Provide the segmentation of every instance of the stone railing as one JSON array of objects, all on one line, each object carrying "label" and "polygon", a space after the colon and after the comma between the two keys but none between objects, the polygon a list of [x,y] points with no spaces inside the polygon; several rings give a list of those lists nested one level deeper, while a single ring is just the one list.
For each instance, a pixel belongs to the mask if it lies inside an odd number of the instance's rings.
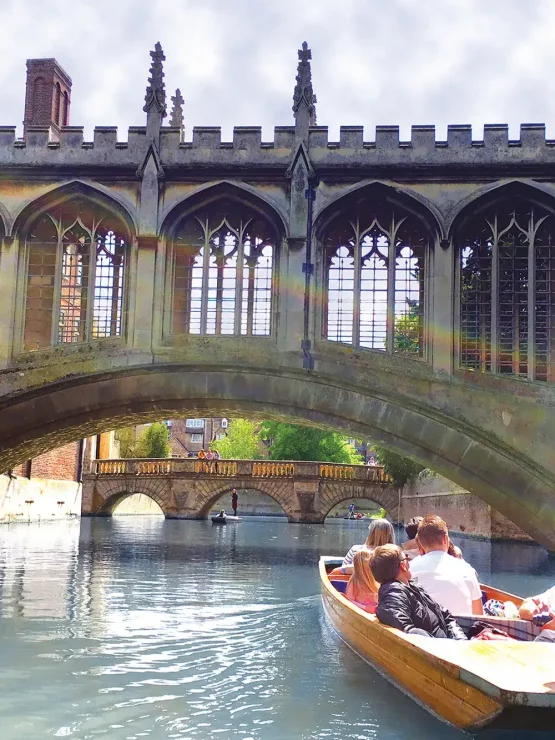
[{"label": "stone railing", "polygon": [[111,476],[182,476],[186,477],[213,476],[229,478],[240,477],[267,478],[318,478],[341,481],[363,481],[389,485],[393,482],[381,466],[352,465],[329,463],[278,461],[263,460],[259,461],[247,460],[200,460],[196,458],[174,459],[126,459],[96,460],[91,463],[90,474],[98,477]]}]

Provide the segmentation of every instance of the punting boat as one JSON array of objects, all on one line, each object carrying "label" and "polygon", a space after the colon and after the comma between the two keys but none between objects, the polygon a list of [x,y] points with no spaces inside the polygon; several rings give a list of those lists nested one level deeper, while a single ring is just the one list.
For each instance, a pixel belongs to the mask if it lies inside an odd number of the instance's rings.
[{"label": "punting boat", "polygon": [[[555,645],[544,643],[501,641],[460,641],[412,636],[381,624],[376,617],[360,609],[346,599],[340,591],[344,576],[331,577],[327,574],[341,561],[336,558],[321,557],[319,565],[323,603],[326,614],[341,638],[356,652],[395,685],[440,719],[469,732],[475,732],[482,729],[551,730],[555,727]],[[522,602],[519,597],[483,586],[489,598],[513,601],[517,606]],[[497,620],[489,617],[484,620],[495,624]]]},{"label": "punting boat", "polygon": [[222,517],[216,515],[211,517],[212,523],[219,525],[225,525],[229,523],[236,523],[242,521],[242,518],[240,517],[230,515],[226,515]]}]

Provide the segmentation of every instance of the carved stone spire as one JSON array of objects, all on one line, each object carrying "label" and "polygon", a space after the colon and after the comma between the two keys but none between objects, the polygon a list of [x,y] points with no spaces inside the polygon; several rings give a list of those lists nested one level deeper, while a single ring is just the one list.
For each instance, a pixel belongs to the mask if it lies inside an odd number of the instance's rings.
[{"label": "carved stone spire", "polygon": [[302,47],[298,52],[298,64],[296,80],[296,84],[293,97],[293,110],[296,120],[308,118],[307,124],[310,126],[316,125],[316,110],[315,105],[317,101],[316,96],[313,92],[310,61],[312,57],[306,41],[302,43]]},{"label": "carved stone spire", "polygon": [[180,128],[182,130],[184,125],[183,108],[184,100],[178,87],[175,92],[175,96],[172,96],[171,99],[173,106],[171,111],[169,125],[172,127]]},{"label": "carved stone spire", "polygon": [[163,63],[166,59],[162,49],[161,44],[157,41],[154,51],[149,52],[152,60],[145,98],[145,104],[143,110],[148,114],[154,106],[160,114],[162,118],[166,116],[166,106]]}]

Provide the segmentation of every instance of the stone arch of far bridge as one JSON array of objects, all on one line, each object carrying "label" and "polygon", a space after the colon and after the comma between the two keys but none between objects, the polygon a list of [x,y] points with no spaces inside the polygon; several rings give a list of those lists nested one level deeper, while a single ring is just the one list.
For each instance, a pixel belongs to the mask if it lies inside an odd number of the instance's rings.
[{"label": "stone arch of far bridge", "polygon": [[395,521],[399,520],[399,490],[391,484],[375,485],[370,488],[366,485],[352,484],[347,481],[343,482],[327,481],[321,484],[320,496],[322,519],[326,518],[334,508],[344,502],[354,499],[372,502],[385,510],[388,517]]},{"label": "stone arch of far bridge", "polygon": [[434,203],[421,194],[391,181],[373,180],[367,180],[355,184],[335,194],[333,198],[325,202],[315,215],[314,226],[317,239],[321,240],[329,224],[354,202],[364,199],[370,200],[375,195],[390,202],[415,216],[423,225],[430,236],[432,244],[438,238],[442,239],[446,233],[443,215]]},{"label": "stone arch of far bridge", "polygon": [[137,231],[137,222],[136,217],[125,202],[116,194],[96,183],[76,179],[54,186],[42,194],[23,205],[15,215],[11,235],[25,234],[34,221],[44,212],[53,207],[77,197],[107,209],[121,220],[127,230],[127,237],[130,243]]},{"label": "stone arch of far bridge", "polygon": [[148,479],[144,478],[136,479],[128,478],[125,482],[116,478],[111,480],[102,480],[96,481],[92,495],[91,514],[97,516],[111,516],[119,504],[126,499],[136,494],[143,494],[159,505],[162,512],[166,517],[170,504],[170,482],[166,479]]},{"label": "stone arch of far bridge", "polygon": [[11,233],[11,218],[9,213],[6,207],[0,201],[0,239],[6,235]]},{"label": "stone arch of far bridge", "polygon": [[221,482],[216,481],[200,490],[197,495],[196,506],[199,518],[206,518],[219,499],[226,495],[231,495],[233,489],[255,491],[266,495],[279,505],[285,514],[290,517],[294,508],[294,491],[292,479],[272,479],[242,480],[237,480]]},{"label": "stone arch of far bridge", "polygon": [[171,238],[176,227],[188,216],[202,208],[208,207],[223,199],[227,199],[248,206],[272,223],[276,232],[276,236],[280,239],[288,235],[288,221],[287,216],[276,202],[271,199],[263,192],[243,182],[224,180],[203,185],[176,203],[172,204],[166,211],[161,214],[161,233]]}]

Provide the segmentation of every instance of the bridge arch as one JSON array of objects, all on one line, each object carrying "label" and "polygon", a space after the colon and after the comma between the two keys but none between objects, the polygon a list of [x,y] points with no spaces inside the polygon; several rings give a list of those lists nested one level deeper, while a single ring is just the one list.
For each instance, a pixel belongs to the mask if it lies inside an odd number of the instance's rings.
[{"label": "bridge arch", "polygon": [[11,221],[9,213],[4,205],[0,201],[0,238],[1,238],[10,233],[9,228]]},{"label": "bridge arch", "polygon": [[[231,493],[234,488],[238,490],[245,489],[256,491],[265,494],[280,506],[286,516],[291,516],[292,508],[291,483],[285,480],[276,479],[274,480],[263,480],[257,481],[255,485],[250,481],[234,481],[232,485],[228,482],[224,483],[215,482],[209,487],[213,490],[207,490],[203,493],[197,496],[196,502],[199,518],[206,518],[216,503],[221,497]],[[229,511],[229,507],[225,507]]]},{"label": "bridge arch", "polygon": [[139,481],[126,481],[124,486],[119,480],[107,480],[98,482],[93,493],[92,510],[96,516],[112,516],[115,510],[123,501],[136,494],[144,494],[158,505],[165,517],[168,510],[168,503],[169,487],[167,482],[143,480]]},{"label": "bridge arch", "polygon": [[389,486],[375,487],[370,491],[367,486],[359,485],[348,485],[330,482],[326,482],[322,487],[321,498],[321,512],[325,519],[335,507],[344,502],[353,499],[363,501],[370,501],[376,504],[385,510],[388,517],[395,521],[399,521],[399,491]]},{"label": "bridge arch", "polygon": [[[314,426],[336,430],[357,438],[372,438],[430,467],[480,497],[550,549],[555,549],[555,481],[552,473],[527,454],[527,450],[504,443],[501,437],[486,428],[461,420],[461,410],[469,404],[463,386],[450,386],[450,404],[441,411],[425,406],[422,399],[424,384],[416,379],[414,398],[405,397],[391,383],[391,373],[388,367],[382,384],[377,370],[370,385],[364,374],[357,385],[352,374],[348,383],[344,376],[344,365],[336,377],[322,373],[317,376],[290,369],[285,373],[276,366],[259,368],[245,366],[200,370],[195,366],[174,364],[166,367],[150,367],[69,378],[62,382],[47,384],[6,400],[2,404],[3,427],[0,431],[0,460],[4,470],[70,441],[126,424],[174,417],[185,412],[190,415],[245,416],[283,420],[287,418]],[[487,419],[499,414],[500,395],[496,394],[489,402],[482,394],[478,406]],[[530,429],[539,422],[537,404],[531,405]],[[542,455],[541,439],[546,439],[539,429],[534,445]],[[507,402],[512,409],[516,398],[509,393]],[[510,418],[505,416],[501,430]]]}]

